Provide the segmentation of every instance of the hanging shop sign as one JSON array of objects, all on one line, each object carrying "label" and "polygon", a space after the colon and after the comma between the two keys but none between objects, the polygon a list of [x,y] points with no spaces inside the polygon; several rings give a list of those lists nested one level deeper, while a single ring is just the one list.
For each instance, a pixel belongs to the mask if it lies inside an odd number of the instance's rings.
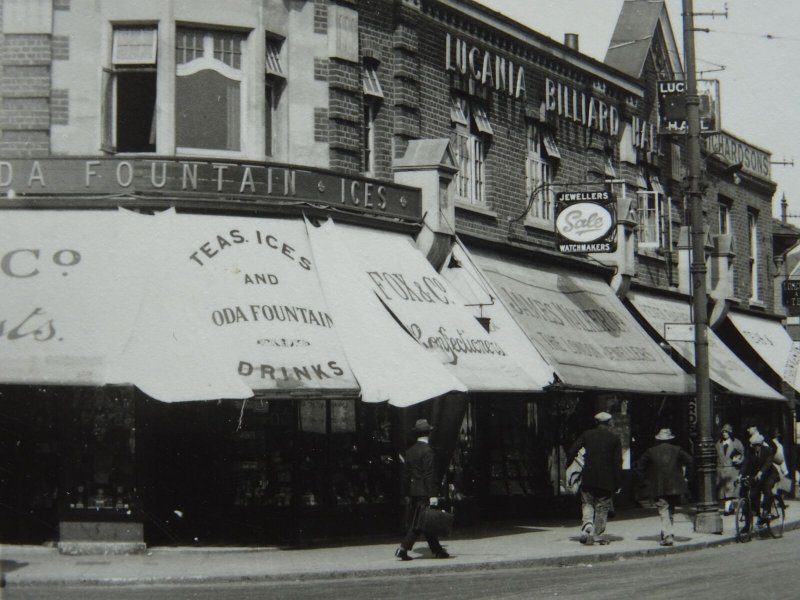
[{"label": "hanging shop sign", "polygon": [[556,245],[559,251],[565,254],[598,253],[610,253],[616,251],[616,202],[613,194],[604,190],[595,191],[563,192],[557,194],[556,217],[555,221],[556,235]]},{"label": "hanging shop sign", "polygon": [[617,107],[582,91],[546,77],[545,82],[545,107],[546,111],[581,124],[585,127],[595,130],[613,137],[619,134],[620,119]]},{"label": "hanging shop sign", "polygon": [[800,307],[800,280],[785,280],[782,284],[782,304],[786,307]]},{"label": "hanging shop sign", "polygon": [[[667,135],[684,134],[688,133],[688,123],[686,101],[687,85],[685,81],[676,80],[658,81],[659,113],[659,133]],[[707,133],[717,132],[721,129],[719,80],[697,80],[697,92],[700,102],[699,106],[700,132]]]},{"label": "hanging shop sign", "polygon": [[[421,194],[418,189],[355,176],[347,176],[319,169],[297,168],[282,164],[168,159],[123,159],[94,157],[90,158],[53,158],[0,160],[0,193],[10,198],[28,195],[65,195],[136,194],[147,196],[174,194],[188,197],[213,196],[264,203],[275,203],[304,201],[333,208],[343,208],[369,214],[420,219],[421,215]],[[119,198],[110,198],[114,206],[119,204]]]},{"label": "hanging shop sign", "polygon": [[445,71],[468,77],[473,81],[514,98],[523,98],[526,92],[524,68],[503,56],[493,54],[458,38],[453,38],[448,32],[445,42]]}]

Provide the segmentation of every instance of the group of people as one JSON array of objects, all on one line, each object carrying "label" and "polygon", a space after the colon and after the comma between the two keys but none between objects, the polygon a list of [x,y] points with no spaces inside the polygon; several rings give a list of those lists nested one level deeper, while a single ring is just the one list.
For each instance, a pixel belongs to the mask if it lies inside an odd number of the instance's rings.
[{"label": "group of people", "polygon": [[[609,543],[605,530],[613,495],[621,490],[622,456],[620,438],[613,430],[613,416],[607,412],[600,412],[594,416],[596,427],[581,434],[568,450],[567,461],[571,462],[582,449],[584,462],[581,474],[580,492],[582,509],[582,520],[579,541],[586,545],[598,544],[605,545]],[[647,484],[648,495],[655,500],[661,524],[661,545],[670,546],[674,544],[673,519],[675,508],[686,491],[685,472],[692,466],[692,457],[677,445],[672,442],[675,438],[670,429],[665,428],[656,433],[654,445],[646,450],[635,466]]]},{"label": "group of people", "polygon": [[[775,487],[789,476],[783,448],[778,431],[774,431],[771,437],[764,436],[755,425],[747,428],[748,445],[744,444],[734,436],[733,428],[726,423],[722,428],[716,445],[717,459],[717,497],[724,501],[724,513],[730,515],[733,511],[733,500],[743,494],[740,483],[742,478],[746,478],[750,481],[749,498],[751,507],[758,508],[757,514],[767,510],[773,501]],[[747,523],[743,528],[748,529],[751,524]]]},{"label": "group of people", "polygon": [[[605,411],[595,415],[596,428],[585,431],[573,444],[567,452],[567,463],[572,462],[581,452],[583,464],[581,475],[580,492],[582,508],[582,521],[579,540],[584,544],[609,544],[605,529],[613,495],[621,489],[622,456],[619,436],[613,432],[613,416]],[[724,502],[724,513],[731,514],[733,510],[733,500],[739,497],[741,477],[746,477],[750,480],[749,495],[751,506],[759,508],[759,515],[772,504],[775,486],[789,476],[783,450],[777,431],[768,439],[754,426],[747,429],[748,446],[734,437],[732,427],[726,424],[722,428],[717,445],[717,497]],[[669,428],[661,428],[655,436],[655,443],[642,454],[634,467],[643,484],[642,496],[654,500],[660,519],[660,546],[670,546],[674,544],[673,526],[675,509],[688,488],[687,475],[691,470],[693,462],[691,455],[674,443],[675,436]]]},{"label": "group of people", "polygon": [[[614,495],[622,490],[622,453],[620,437],[613,431],[613,416],[607,412],[599,412],[594,417],[596,427],[583,432],[567,450],[567,464],[578,458],[582,465],[580,470],[581,524],[579,541],[586,545],[610,543],[605,530]],[[750,501],[754,507],[768,508],[773,498],[773,489],[780,480],[788,475],[783,448],[777,434],[768,439],[755,427],[747,428],[748,446],[735,438],[732,426],[724,424],[716,444],[717,458],[717,497],[724,502],[723,509],[727,515],[733,511],[733,500],[739,497],[741,477],[750,479]],[[636,463],[635,467],[644,484],[644,496],[654,500],[660,520],[660,546],[674,545],[673,525],[675,508],[687,491],[687,475],[691,470],[693,462],[691,455],[674,442],[675,436],[669,428],[661,428],[655,436],[653,445],[646,450]],[[435,474],[434,452],[428,442],[432,428],[426,419],[419,419],[413,429],[417,440],[406,452],[404,457],[409,505],[407,534],[394,554],[401,560],[412,560],[408,553],[421,533],[425,536],[434,558],[450,558],[436,535],[424,532],[422,525],[423,512],[429,507],[437,507],[439,484]]]}]

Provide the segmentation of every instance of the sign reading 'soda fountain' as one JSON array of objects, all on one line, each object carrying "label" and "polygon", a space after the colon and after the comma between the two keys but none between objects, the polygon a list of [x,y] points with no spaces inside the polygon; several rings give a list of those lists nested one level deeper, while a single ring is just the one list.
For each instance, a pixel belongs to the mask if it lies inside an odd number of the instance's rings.
[{"label": "sign reading 'soda fountain'", "polygon": [[112,205],[125,204],[125,199],[117,195],[148,197],[166,196],[190,199],[201,197],[258,203],[293,204],[300,202],[375,215],[411,218],[421,218],[421,195],[418,189],[357,176],[348,176],[320,169],[302,168],[275,163],[256,163],[194,159],[154,158],[125,158],[93,157],[69,158],[14,159],[0,160],[0,193],[10,199],[28,196],[77,195],[89,197],[107,195]]}]

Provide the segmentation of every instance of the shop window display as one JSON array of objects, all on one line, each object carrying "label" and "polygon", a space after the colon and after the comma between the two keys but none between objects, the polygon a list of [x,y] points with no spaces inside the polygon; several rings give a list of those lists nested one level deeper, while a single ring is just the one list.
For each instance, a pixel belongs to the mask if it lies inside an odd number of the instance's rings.
[{"label": "shop window display", "polygon": [[135,449],[134,402],[131,390],[127,388],[88,388],[76,390],[66,405],[65,423],[62,432],[63,437],[62,450],[64,454],[62,508],[65,518],[108,517],[132,517],[136,503],[136,490],[134,478],[134,459]]}]

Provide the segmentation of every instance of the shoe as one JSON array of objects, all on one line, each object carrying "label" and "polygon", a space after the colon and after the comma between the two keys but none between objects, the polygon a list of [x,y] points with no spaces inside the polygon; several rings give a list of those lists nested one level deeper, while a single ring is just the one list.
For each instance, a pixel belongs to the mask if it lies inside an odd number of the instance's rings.
[{"label": "shoe", "polygon": [[661,540],[660,543],[661,546],[673,546],[674,542],[674,536],[670,535],[668,535]]},{"label": "shoe", "polygon": [[396,557],[403,561],[409,561],[414,560],[409,556],[407,552],[404,548],[400,547],[400,548],[396,549],[395,554]]},{"label": "shoe", "polygon": [[439,550],[441,551],[434,553],[434,557],[438,559],[445,559],[450,558],[450,554],[447,551],[443,550]]},{"label": "shoe", "polygon": [[593,531],[593,527],[591,524],[587,524],[583,527],[582,527],[579,540],[581,544],[588,545],[593,545],[594,541]]}]

